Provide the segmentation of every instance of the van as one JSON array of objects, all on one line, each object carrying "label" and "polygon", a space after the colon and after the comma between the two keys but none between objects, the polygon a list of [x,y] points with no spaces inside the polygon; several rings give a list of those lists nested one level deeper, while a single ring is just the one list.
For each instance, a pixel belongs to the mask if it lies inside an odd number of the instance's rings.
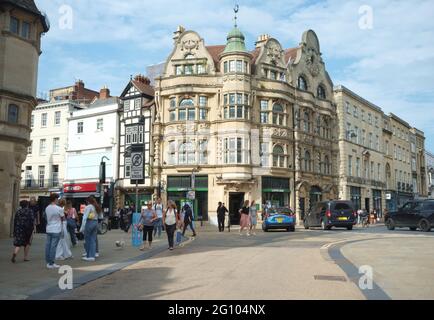
[{"label": "van", "polygon": [[314,206],[308,213],[305,217],[304,222],[304,226],[306,230],[312,227],[320,227],[324,230],[329,230],[333,227],[338,227],[347,228],[348,230],[352,230],[354,225],[357,223],[357,213],[352,202],[350,201],[327,201],[323,202],[320,202],[314,205]]}]

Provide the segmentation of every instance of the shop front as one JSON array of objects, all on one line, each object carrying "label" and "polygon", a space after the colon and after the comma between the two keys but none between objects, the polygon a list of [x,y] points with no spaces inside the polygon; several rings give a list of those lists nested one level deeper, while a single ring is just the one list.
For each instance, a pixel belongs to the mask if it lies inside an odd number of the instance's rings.
[{"label": "shop front", "polygon": [[67,200],[71,200],[73,207],[79,212],[83,211],[84,206],[86,205],[86,201],[89,196],[94,196],[98,203],[101,203],[101,196],[98,191],[99,183],[97,182],[90,182],[88,183],[76,183],[64,184],[63,189],[63,197]]},{"label": "shop front", "polygon": [[209,218],[208,213],[208,176],[190,176],[167,176],[167,200],[171,200],[175,202],[179,210],[185,202],[193,203],[193,208],[195,220],[199,220],[208,221]]},{"label": "shop front", "polygon": [[350,194],[351,202],[353,203],[355,211],[361,209],[361,198],[362,200],[361,188],[359,187],[350,187]]},{"label": "shop front", "polygon": [[281,207],[285,206],[289,206],[290,200],[290,178],[262,177],[262,204],[265,204],[269,206]]},{"label": "shop front", "polygon": [[376,189],[372,190],[373,196],[373,209],[376,210],[378,217],[382,217],[383,210],[382,205],[382,191],[380,190],[374,190]]}]

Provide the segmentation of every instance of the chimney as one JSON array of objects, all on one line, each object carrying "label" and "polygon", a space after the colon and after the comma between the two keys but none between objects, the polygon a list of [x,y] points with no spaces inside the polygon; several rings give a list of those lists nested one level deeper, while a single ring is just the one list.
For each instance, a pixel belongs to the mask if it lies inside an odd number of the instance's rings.
[{"label": "chimney", "polygon": [[106,87],[108,86],[104,86],[100,91],[99,95],[99,99],[103,99],[102,100],[110,98],[110,90]]},{"label": "chimney", "polygon": [[176,45],[176,43],[182,33],[185,32],[185,28],[184,27],[180,25],[174,33],[174,35],[173,39]]},{"label": "chimney", "polygon": [[144,76],[140,74],[138,75],[136,75],[134,79],[135,81],[148,85],[150,85],[151,82],[149,78]]},{"label": "chimney", "polygon": [[260,35],[257,40],[255,44],[256,46],[256,48],[260,48],[269,38],[270,40],[270,35],[266,34],[262,34],[264,35]]}]

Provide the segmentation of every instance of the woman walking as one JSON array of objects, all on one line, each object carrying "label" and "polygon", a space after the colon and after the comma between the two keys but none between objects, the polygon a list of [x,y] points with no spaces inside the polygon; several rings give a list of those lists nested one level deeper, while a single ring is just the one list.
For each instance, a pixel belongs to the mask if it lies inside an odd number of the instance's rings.
[{"label": "woman walking", "polygon": [[13,229],[14,242],[13,240],[14,249],[11,260],[14,264],[16,261],[16,257],[21,247],[24,247],[24,260],[25,262],[29,261],[28,257],[31,244],[35,221],[33,211],[29,207],[29,202],[25,200],[20,202],[20,207],[15,215],[14,222],[14,231]]},{"label": "woman walking", "polygon": [[77,243],[76,230],[77,229],[78,215],[75,208],[73,208],[71,200],[67,200],[65,208],[65,212],[67,224],[67,229],[71,239],[72,245],[75,247]]},{"label": "woman walking", "polygon": [[180,221],[176,206],[176,205],[173,201],[169,201],[168,206],[166,210],[163,215],[163,223],[165,226],[166,232],[168,237],[169,249],[169,250],[173,250],[174,246],[174,234],[176,230],[177,225],[179,225]]},{"label": "woman walking", "polygon": [[145,245],[146,241],[148,241],[149,247],[150,250],[152,246],[152,245],[154,226],[154,220],[155,222],[158,218],[155,212],[152,208],[152,203],[149,201],[147,204],[147,208],[142,211],[141,216],[139,223],[143,231],[143,244],[140,250],[143,251],[145,250]]},{"label": "woman walking", "polygon": [[98,215],[103,211],[97,202],[94,197],[89,197],[87,200],[88,205],[86,207],[84,211],[82,224],[80,230],[80,232],[84,233],[85,242],[85,246],[86,256],[82,258],[84,261],[88,261],[92,262],[95,261],[96,251],[96,244],[98,225]]},{"label": "woman walking", "polygon": [[60,266],[54,263],[56,255],[56,251],[60,238],[62,230],[62,222],[64,218],[64,210],[57,205],[58,194],[50,194],[50,204],[45,210],[46,219],[47,223],[46,228],[47,242],[46,240],[45,256],[48,270],[49,269],[59,268]]},{"label": "woman walking", "polygon": [[158,234],[159,239],[160,238],[162,233],[163,225],[162,219],[163,215],[163,205],[160,197],[159,199],[158,197],[156,205],[155,203],[154,206],[154,210],[157,216],[157,220],[155,220],[154,229],[154,237]]},{"label": "woman walking", "polygon": [[[69,242],[70,244],[70,239],[67,228],[67,222],[64,218],[63,220],[62,218],[60,239],[56,250],[56,255],[55,259],[58,260],[63,260],[68,259],[73,257],[71,252]],[[65,210],[66,202],[63,198],[59,202],[60,209],[61,207],[65,215],[66,211]]]},{"label": "woman walking", "polygon": [[250,234],[255,235],[256,235],[257,218],[258,218],[257,210],[255,201],[253,200],[251,204],[249,209],[250,223]]},{"label": "woman walking", "polygon": [[247,236],[250,236],[249,230],[248,229],[250,220],[249,215],[249,200],[247,200],[244,202],[244,206],[239,210],[240,216],[241,214],[240,221],[240,229],[239,234],[242,235],[243,230],[246,229],[247,229]]}]

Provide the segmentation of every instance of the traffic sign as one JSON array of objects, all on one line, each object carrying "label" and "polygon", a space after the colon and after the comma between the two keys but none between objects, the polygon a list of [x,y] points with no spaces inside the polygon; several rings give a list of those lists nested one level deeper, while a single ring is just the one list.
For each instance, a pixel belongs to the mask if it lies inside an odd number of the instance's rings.
[{"label": "traffic sign", "polygon": [[131,155],[131,180],[140,180],[144,179],[144,168],[143,153],[139,152],[133,152]]}]

